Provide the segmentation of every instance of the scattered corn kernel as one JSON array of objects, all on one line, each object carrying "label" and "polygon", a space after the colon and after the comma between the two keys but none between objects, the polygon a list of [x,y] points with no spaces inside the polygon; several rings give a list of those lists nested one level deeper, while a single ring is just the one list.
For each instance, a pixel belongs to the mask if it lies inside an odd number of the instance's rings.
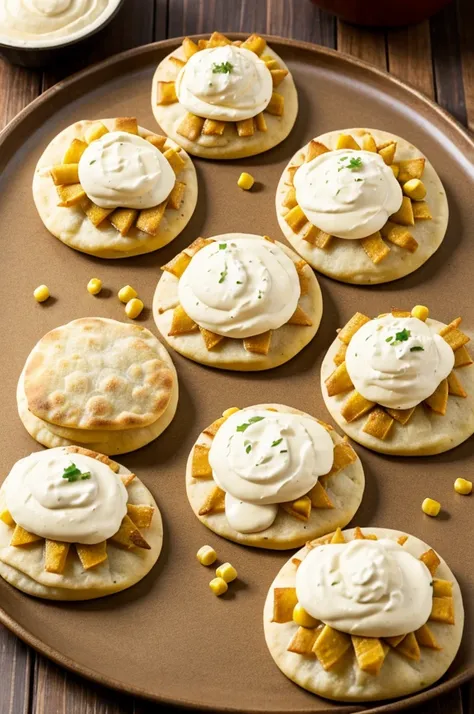
[{"label": "scattered corn kernel", "polygon": [[411,311],[411,315],[416,318],[420,320],[425,321],[429,316],[429,311],[428,307],[421,305],[415,305]]},{"label": "scattered corn kernel", "polygon": [[221,578],[227,583],[231,582],[237,578],[237,572],[235,568],[228,562],[226,562],[218,567],[216,570],[216,574],[217,578]]},{"label": "scattered corn kernel", "polygon": [[203,545],[198,551],[196,555],[197,558],[200,563],[205,566],[210,566],[216,561],[217,557],[217,553],[212,547],[208,545]]},{"label": "scattered corn kernel", "polygon": [[223,417],[227,418],[231,416],[233,414],[239,411],[240,409],[236,407],[232,407],[225,410],[222,414]]},{"label": "scattered corn kernel", "polygon": [[425,186],[421,180],[415,178],[411,179],[403,184],[403,192],[410,198],[416,201],[422,201],[426,196],[427,191]]},{"label": "scattered corn kernel", "polygon": [[454,488],[456,492],[463,495],[467,495],[471,493],[473,486],[472,482],[463,478],[457,478],[454,483]]},{"label": "scattered corn kernel", "polygon": [[33,294],[36,301],[40,303],[41,303],[45,301],[50,297],[50,293],[49,288],[45,285],[44,284],[39,286],[35,289]]},{"label": "scattered corn kernel", "polygon": [[139,295],[134,288],[129,285],[122,287],[118,292],[118,296],[119,300],[123,303],[128,303],[131,299],[135,298]]},{"label": "scattered corn kernel", "polygon": [[100,279],[96,278],[91,278],[88,283],[87,285],[87,289],[89,293],[93,295],[97,295],[101,291],[102,287],[102,282]]},{"label": "scattered corn kernel", "polygon": [[245,172],[243,172],[240,176],[237,183],[240,188],[246,190],[250,190],[254,184],[254,180],[253,176]]},{"label": "scattered corn kernel", "polygon": [[138,298],[133,298],[128,301],[125,307],[125,312],[127,316],[131,319],[136,319],[141,313],[144,307],[143,302]]},{"label": "scattered corn kernel", "polygon": [[226,593],[228,589],[228,585],[224,579],[220,577],[217,577],[210,581],[209,586],[212,591],[216,596],[220,596]]},{"label": "scattered corn kernel", "polygon": [[441,508],[441,504],[433,499],[429,498],[425,498],[422,504],[422,511],[426,514],[430,516],[435,517],[439,514]]},{"label": "scattered corn kernel", "polygon": [[293,610],[293,621],[301,627],[312,628],[316,627],[318,621],[314,618],[297,602]]}]

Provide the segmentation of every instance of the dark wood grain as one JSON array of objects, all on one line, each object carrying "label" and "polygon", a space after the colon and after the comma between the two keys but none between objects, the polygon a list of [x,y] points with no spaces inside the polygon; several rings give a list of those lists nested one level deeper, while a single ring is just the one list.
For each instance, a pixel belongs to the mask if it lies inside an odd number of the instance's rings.
[{"label": "dark wood grain", "polygon": [[[229,31],[264,32],[322,44],[356,56],[407,81],[429,96],[434,97],[461,121],[474,128],[474,0],[459,0],[429,21],[411,28],[374,32],[342,23],[305,0],[126,0],[124,9],[111,24],[107,33],[88,55],[79,57],[70,65],[42,72],[13,67],[0,59],[0,129],[41,92],[70,73],[121,50],[167,37],[218,30]],[[0,627],[0,714],[150,714],[161,711],[160,707],[94,685],[60,668],[32,651],[4,629]],[[474,714],[474,685],[443,695],[430,705],[429,714]],[[428,714],[425,707],[409,710],[414,714]]]}]

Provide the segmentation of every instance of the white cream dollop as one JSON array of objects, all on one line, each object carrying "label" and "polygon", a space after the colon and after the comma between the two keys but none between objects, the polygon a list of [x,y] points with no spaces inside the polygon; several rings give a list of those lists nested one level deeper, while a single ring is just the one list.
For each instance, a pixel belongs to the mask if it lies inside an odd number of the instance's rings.
[{"label": "white cream dollop", "polygon": [[377,153],[360,150],[343,149],[324,153],[304,164],[295,172],[294,181],[297,201],[306,216],[311,223],[329,234],[344,239],[361,239],[379,231],[391,215],[400,208],[402,201],[402,190],[391,169]]},{"label": "white cream dollop", "polygon": [[175,174],[168,161],[158,149],[140,136],[126,132],[114,131],[106,134],[91,143],[84,152],[79,162],[79,180],[88,197],[101,208],[122,208],[145,209],[159,205],[168,197],[175,184]]},{"label": "white cream dollop", "polygon": [[280,247],[260,237],[241,234],[227,234],[202,249],[195,255],[179,280],[178,289],[179,300],[186,313],[200,326],[221,335],[234,338],[245,338],[277,329],[286,323],[295,312],[301,292],[297,271],[293,262]]},{"label": "white cream dollop", "polygon": [[[48,539],[72,543],[93,544],[102,542],[116,533],[127,511],[127,491],[120,478],[106,465],[88,456],[67,452],[64,446],[34,453],[15,464],[5,482],[5,497],[7,507],[15,522],[30,532]],[[72,463],[83,473],[90,474],[89,478],[70,481],[63,477],[64,472]]]},{"label": "white cream dollop", "polygon": [[451,371],[454,365],[454,354],[452,349],[440,335],[427,323],[413,317],[394,317],[390,314],[383,317],[374,319],[362,326],[351,339],[346,352],[346,367],[355,388],[362,396],[383,406],[396,409],[408,409],[417,405],[430,396]]},{"label": "white cream dollop", "polygon": [[118,0],[0,0],[0,41],[9,44],[40,47],[55,44],[55,40],[72,39],[92,29],[112,13],[118,4]]},{"label": "white cream dollop", "polygon": [[214,480],[226,493],[226,514],[231,525],[240,532],[257,532],[270,526],[277,514],[277,509],[268,506],[294,500],[306,494],[315,486],[319,477],[329,472],[333,464],[334,445],[330,435],[316,420],[304,415],[271,411],[266,409],[248,408],[231,415],[219,429],[213,440],[209,455]]},{"label": "white cream dollop", "polygon": [[207,49],[196,52],[181,70],[176,81],[176,91],[179,102],[190,112],[201,117],[222,121],[238,121],[248,119],[255,116],[266,108],[271,98],[273,90],[271,73],[263,61],[252,51],[232,45]]},{"label": "white cream dollop", "polygon": [[298,601],[311,616],[340,631],[364,637],[389,637],[413,632],[427,622],[432,609],[432,577],[426,565],[393,540],[384,538],[379,540],[354,540],[346,544],[330,544],[318,546],[309,552],[299,567],[296,576],[296,590]]}]

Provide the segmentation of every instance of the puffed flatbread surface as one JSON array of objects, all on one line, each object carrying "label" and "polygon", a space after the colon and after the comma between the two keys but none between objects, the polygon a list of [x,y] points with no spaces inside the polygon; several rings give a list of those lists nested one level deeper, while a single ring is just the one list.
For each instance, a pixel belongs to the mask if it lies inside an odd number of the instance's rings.
[{"label": "puffed flatbread surface", "polygon": [[[193,141],[177,133],[177,129],[188,112],[179,102],[167,105],[157,105],[158,81],[174,81],[178,74],[178,70],[169,57],[173,56],[182,60],[186,59],[181,45],[177,49],[164,58],[157,68],[153,77],[151,103],[155,118],[162,130],[175,142],[184,148],[188,153],[202,158],[219,159],[234,159],[247,157],[267,151],[283,141],[289,134],[296,120],[298,109],[298,100],[297,91],[290,72],[275,91],[284,97],[284,114],[280,117],[265,112],[264,115],[267,126],[267,132],[257,131],[250,137],[240,137],[237,133],[234,122],[229,122],[221,136],[200,136],[197,141]],[[288,69],[282,59],[267,45],[263,53],[277,60],[281,69]]]},{"label": "puffed flatbread surface", "polygon": [[[425,647],[421,648],[421,658],[418,662],[407,659],[390,648],[379,674],[375,676],[361,671],[358,667],[353,652],[348,652],[339,665],[326,672],[316,657],[312,658],[288,652],[287,648],[298,627],[294,622],[279,624],[271,621],[273,615],[274,587],[295,587],[296,567],[290,559],[279,572],[269,590],[264,608],[264,630],[266,642],[272,657],[282,672],[291,680],[305,689],[325,698],[342,701],[373,701],[405,696],[423,689],[435,682],[444,674],[454,659],[461,641],[464,621],[464,613],[460,588],[452,572],[442,557],[435,577],[452,581],[456,624],[452,625],[429,621],[429,627],[442,650],[434,650]],[[403,547],[417,558],[431,547],[411,534]],[[364,528],[364,534],[374,533],[380,538],[396,539],[404,534],[400,531],[382,528]],[[294,556],[301,560],[308,553],[307,548],[303,548]],[[353,529],[344,532],[346,540],[352,537]]]},{"label": "puffed flatbread surface", "polygon": [[[333,418],[340,427],[351,439],[377,452],[402,456],[433,455],[452,449],[470,437],[474,432],[474,365],[455,368],[455,372],[467,393],[466,399],[449,394],[447,410],[444,416],[437,414],[422,404],[418,406],[407,424],[403,425],[395,421],[386,439],[382,440],[366,433],[362,430],[368,416],[367,414],[349,423],[341,416],[341,407],[351,392],[329,397],[324,383],[336,367],[333,359],[342,343],[336,338],[327,351],[321,367],[321,390],[327,408]],[[439,332],[445,324],[428,318],[427,323]]]},{"label": "puffed flatbread surface", "polygon": [[[107,560],[95,567],[85,571],[76,555],[72,545],[63,574],[48,573],[44,569],[44,541],[37,542],[28,546],[16,547],[9,545],[13,530],[0,520],[0,575],[12,585],[30,595],[46,599],[71,601],[92,599],[112,594],[131,587],[145,577],[155,564],[161,552],[163,540],[163,530],[161,514],[151,493],[136,476],[127,489],[129,497],[127,502],[152,506],[155,510],[150,528],[143,529],[143,535],[151,547],[149,550],[138,548],[127,550],[107,541]],[[0,505],[4,507],[4,487],[0,491]],[[129,470],[121,465],[119,474],[130,474]]]},{"label": "puffed flatbread surface", "polygon": [[[147,253],[163,247],[179,235],[188,223],[193,213],[197,202],[198,188],[196,173],[191,158],[182,150],[179,155],[186,162],[183,171],[178,175],[178,180],[186,184],[183,201],[179,210],[167,209],[160,224],[159,232],[154,237],[133,226],[126,236],[122,235],[106,220],[96,228],[87,217],[80,206],[68,207],[58,207],[59,199],[56,188],[49,173],[51,167],[62,162],[63,156],[73,139],[83,139],[85,131],[98,120],[81,120],[63,130],[48,145],[38,161],[33,180],[33,197],[40,216],[47,229],[66,245],[79,251],[103,258],[123,258]],[[99,119],[110,131],[114,130],[115,119]],[[143,137],[154,135],[152,131],[139,127],[139,135]],[[171,139],[167,139],[165,148],[179,148]]]},{"label": "puffed flatbread surface", "polygon": [[[426,201],[432,213],[432,220],[415,220],[415,225],[406,227],[420,245],[414,253],[387,241],[391,253],[376,266],[365,252],[359,240],[352,240],[333,238],[328,249],[321,249],[304,240],[301,233],[295,233],[283,218],[287,210],[283,206],[284,197],[288,191],[288,167],[303,164],[308,144],[295,154],[284,171],[279,182],[276,195],[276,208],[278,220],[283,233],[295,250],[311,265],[320,272],[339,281],[358,284],[373,284],[389,282],[405,276],[415,271],[431,257],[441,245],[447,229],[449,211],[445,190],[433,166],[425,156],[425,167],[422,180],[427,190]],[[342,132],[353,136],[356,140],[368,132],[372,134],[378,146],[394,139],[397,143],[395,161],[423,157],[422,152],[406,140],[386,131],[371,129],[352,128],[326,133],[314,138],[334,151],[339,136]]]},{"label": "puffed flatbread surface", "polygon": [[[309,520],[305,522],[299,520],[280,508],[272,526],[264,531],[252,534],[243,534],[234,530],[228,522],[225,513],[212,514],[200,516],[199,511],[215,484],[212,479],[195,479],[192,475],[192,461],[193,447],[186,466],[186,489],[189,502],[195,514],[204,525],[217,534],[227,539],[244,545],[277,550],[281,550],[300,547],[310,539],[316,538],[348,524],[358,509],[362,499],[365,483],[364,471],[359,458],[338,473],[328,478],[325,487],[335,508],[331,509],[312,508]],[[260,404],[246,409],[266,409],[270,408],[283,413],[298,414],[312,418],[303,412],[280,404]],[[195,443],[211,446],[212,439],[202,432]],[[329,432],[334,444],[342,442],[342,438],[333,430]]]},{"label": "puffed flatbread surface", "polygon": [[[182,355],[202,364],[218,368],[239,371],[255,371],[273,368],[285,363],[298,354],[314,337],[321,321],[323,305],[320,287],[314,273],[309,266],[305,266],[304,275],[308,291],[300,297],[299,304],[312,321],[312,326],[291,325],[287,324],[273,331],[268,356],[245,351],[242,339],[226,338],[212,350],[207,350],[201,334],[197,332],[174,336],[169,335],[174,309],[178,304],[178,278],[167,271],[163,272],[156,289],[153,301],[153,315],[158,330],[170,346]],[[262,236],[251,234],[228,233],[211,237],[216,241],[236,239],[240,236],[262,240]],[[299,257],[283,243],[275,242],[296,265],[300,261]]]}]

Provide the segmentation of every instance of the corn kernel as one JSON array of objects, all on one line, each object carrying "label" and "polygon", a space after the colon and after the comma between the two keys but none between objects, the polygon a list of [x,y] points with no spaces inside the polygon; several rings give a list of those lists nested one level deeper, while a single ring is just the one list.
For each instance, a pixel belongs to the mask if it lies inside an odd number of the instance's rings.
[{"label": "corn kernel", "polygon": [[463,495],[467,495],[471,493],[473,486],[472,482],[463,478],[457,478],[454,483],[454,488],[456,492]]},{"label": "corn kernel", "polygon": [[240,409],[236,407],[232,407],[225,410],[222,414],[223,417],[227,418],[231,416],[233,414],[239,411]]},{"label": "corn kernel", "polygon": [[216,574],[217,578],[221,578],[227,583],[231,582],[237,578],[237,572],[235,568],[228,562],[226,562],[218,567],[216,570]]},{"label": "corn kernel", "polygon": [[128,301],[125,307],[125,312],[127,316],[131,319],[136,319],[141,313],[144,307],[143,302],[138,298],[133,298]]},{"label": "corn kernel", "polygon": [[96,278],[91,278],[88,283],[87,285],[87,289],[89,293],[93,295],[97,295],[101,291],[102,287],[102,282],[100,279]]},{"label": "corn kernel", "polygon": [[426,514],[430,516],[435,517],[439,514],[441,508],[441,504],[433,499],[429,498],[425,498],[422,504],[422,511]]},{"label": "corn kernel", "polygon": [[123,303],[128,303],[132,299],[137,297],[138,295],[134,288],[129,285],[126,285],[119,290],[118,295],[119,300]]},{"label": "corn kernel", "polygon": [[246,190],[250,190],[254,184],[254,180],[253,176],[245,172],[243,172],[240,176],[237,183],[240,188]]},{"label": "corn kernel", "polygon": [[316,627],[318,621],[314,618],[297,602],[293,610],[293,621],[301,627],[312,628]]},{"label": "corn kernel", "polygon": [[216,596],[220,596],[226,593],[228,589],[227,583],[221,577],[217,577],[210,581],[209,586],[212,591]]},{"label": "corn kernel", "polygon": [[422,321],[426,321],[429,316],[429,311],[428,307],[421,305],[415,305],[411,311],[411,315],[416,318]]},{"label": "corn kernel", "polygon": [[210,566],[216,561],[217,557],[216,551],[212,547],[208,545],[203,545],[198,551],[196,555],[197,558],[200,563],[205,566]]},{"label": "corn kernel", "polygon": [[423,200],[426,196],[427,191],[425,186],[421,180],[415,178],[411,179],[403,184],[403,191],[405,195],[414,200],[419,201]]},{"label": "corn kernel", "polygon": [[50,297],[50,293],[49,288],[45,285],[44,284],[39,286],[35,289],[33,294],[36,301],[40,303],[41,303],[45,301]]},{"label": "corn kernel", "polygon": [[398,179],[399,172],[400,168],[398,164],[394,163],[390,165],[390,167],[396,179]]}]

